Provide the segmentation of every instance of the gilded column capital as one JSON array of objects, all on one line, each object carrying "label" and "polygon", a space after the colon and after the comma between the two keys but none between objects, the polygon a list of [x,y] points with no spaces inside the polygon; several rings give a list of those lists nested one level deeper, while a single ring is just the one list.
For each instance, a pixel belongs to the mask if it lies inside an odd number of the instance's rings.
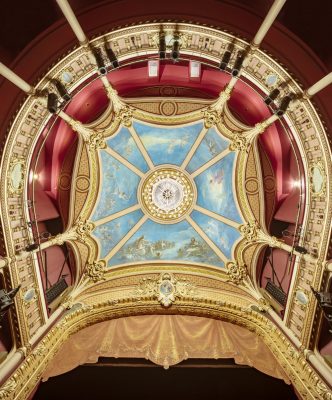
[{"label": "gilded column capital", "polygon": [[125,104],[118,94],[118,92],[109,84],[105,86],[107,93],[108,97],[112,104],[114,112],[116,118],[120,120],[122,124],[128,127],[132,125],[132,121],[133,111],[131,107]]}]

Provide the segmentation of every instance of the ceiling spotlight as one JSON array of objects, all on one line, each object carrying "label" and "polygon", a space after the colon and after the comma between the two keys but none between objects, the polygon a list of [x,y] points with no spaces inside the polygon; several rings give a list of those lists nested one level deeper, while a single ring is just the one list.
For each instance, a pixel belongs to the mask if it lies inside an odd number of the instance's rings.
[{"label": "ceiling spotlight", "polygon": [[105,75],[107,74],[107,70],[100,50],[95,48],[91,50],[94,56],[99,72],[101,75]]},{"label": "ceiling spotlight", "polygon": [[230,60],[231,56],[231,53],[228,49],[223,55],[219,68],[221,70],[225,70]]},{"label": "ceiling spotlight", "polygon": [[0,292],[0,319],[2,319],[11,306],[15,303],[14,302],[13,300],[19,290],[21,286],[20,284],[18,287],[7,293],[4,289],[1,289]]},{"label": "ceiling spotlight", "polygon": [[63,100],[68,101],[72,98],[71,97],[64,85],[58,80],[57,79],[53,79],[52,82],[56,88],[59,94]]},{"label": "ceiling spotlight", "polygon": [[105,50],[108,58],[112,66],[112,68],[118,68],[119,66],[119,62],[113,50],[110,46],[105,45]]},{"label": "ceiling spotlight", "polygon": [[57,113],[58,109],[58,99],[56,94],[54,93],[50,93],[48,94],[47,103],[47,108],[49,112],[53,114]]},{"label": "ceiling spotlight", "polygon": [[166,45],[165,34],[161,33],[159,37],[159,58],[161,59],[165,59],[166,57]]},{"label": "ceiling spotlight", "polygon": [[238,76],[242,67],[242,66],[244,59],[244,54],[242,53],[240,53],[236,59],[232,70],[232,76],[234,77]]},{"label": "ceiling spotlight", "polygon": [[281,116],[286,112],[289,105],[293,97],[294,96],[288,95],[287,95],[283,97],[280,103],[280,105],[278,109],[276,111],[276,115]]},{"label": "ceiling spotlight", "polygon": [[280,94],[280,90],[276,88],[274,89],[270,92],[270,93],[264,100],[264,102],[268,105],[272,103],[278,96]]},{"label": "ceiling spotlight", "polygon": [[301,254],[308,254],[308,250],[302,246],[296,245],[295,247],[294,245],[294,250],[297,252]]},{"label": "ceiling spotlight", "polygon": [[171,57],[175,62],[178,61],[180,55],[179,50],[180,45],[179,41],[179,37],[178,36],[174,36],[174,39],[172,47],[171,56]]}]

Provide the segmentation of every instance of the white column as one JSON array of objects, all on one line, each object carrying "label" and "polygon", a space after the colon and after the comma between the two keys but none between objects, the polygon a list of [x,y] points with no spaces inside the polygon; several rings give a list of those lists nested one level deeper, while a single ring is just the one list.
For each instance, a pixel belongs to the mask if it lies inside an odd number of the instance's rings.
[{"label": "white column", "polygon": [[3,76],[11,82],[16,86],[25,92],[29,94],[33,94],[35,90],[35,89],[16,74],[7,67],[4,64],[0,63],[0,74]]},{"label": "white column", "polygon": [[4,381],[13,370],[18,367],[21,361],[23,360],[24,356],[22,350],[19,349],[15,351],[17,352],[10,354],[5,361],[1,366],[0,371],[0,383],[2,384]]},{"label": "white column", "polygon": [[305,92],[308,97],[311,97],[323,89],[327,86],[332,83],[332,72],[330,72],[330,73],[321,79],[316,83],[313,85],[308,89]]},{"label": "white column", "polygon": [[306,359],[309,361],[316,370],[319,373],[329,386],[331,386],[332,384],[332,377],[331,370],[324,364],[323,359],[319,359],[317,355],[313,352],[309,350],[309,351],[305,352]]},{"label": "white column", "polygon": [[67,0],[56,0],[64,15],[72,29],[78,40],[82,45],[87,43],[89,41],[88,40],[81,27],[72,9]]},{"label": "white column", "polygon": [[252,43],[256,46],[259,46],[263,40],[266,34],[272,25],[280,11],[286,1],[287,0],[275,0],[273,4],[265,18],[254,38]]}]

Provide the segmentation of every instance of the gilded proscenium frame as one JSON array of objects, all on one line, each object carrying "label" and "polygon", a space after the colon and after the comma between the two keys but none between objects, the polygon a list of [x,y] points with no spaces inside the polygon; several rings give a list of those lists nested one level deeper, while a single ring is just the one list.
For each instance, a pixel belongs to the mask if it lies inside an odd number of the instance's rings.
[{"label": "gilded proscenium frame", "polygon": [[[304,245],[310,246],[312,239],[307,233],[314,235],[315,243],[319,256],[318,262],[310,265],[304,259],[294,279],[294,287],[303,288],[300,274],[310,269],[313,273],[310,279],[312,286],[319,289],[330,231],[329,224],[331,217],[331,187],[326,175],[331,173],[331,155],[323,125],[310,100],[293,103],[286,115],[292,126],[292,130],[302,153],[306,172],[313,163],[321,162],[324,181],[326,182],[324,197],[318,198],[322,208],[323,220],[314,213],[307,213],[304,223]],[[10,129],[1,166],[1,207],[4,235],[6,242],[7,253],[11,260],[10,269],[12,287],[20,283],[17,263],[15,259],[14,242],[11,222],[16,222],[24,234],[28,236],[23,209],[26,205],[24,196],[27,180],[26,173],[22,192],[10,193],[7,205],[7,197],[9,190],[10,169],[15,158],[22,160],[23,171],[27,171],[29,158],[33,151],[34,145],[49,117],[42,103],[36,98],[28,97],[18,113]],[[235,48],[233,56],[248,45],[244,40],[236,39],[230,34],[224,33],[212,28],[180,23],[163,23],[165,31],[172,32],[177,28],[185,39],[182,45],[181,54],[189,56],[193,55],[216,65],[229,43],[234,42]],[[133,56],[145,58],[148,54],[156,54],[158,46],[157,39],[161,24],[148,24],[116,30],[93,40],[93,46],[102,47],[105,40],[111,42],[122,65]],[[272,74],[276,75],[278,84],[284,84],[281,95],[291,92],[302,94],[302,90],[292,77],[268,55],[256,49],[244,71],[244,75],[247,80],[260,87],[267,94],[272,88],[266,84],[266,78]],[[69,83],[64,82],[70,92],[77,91],[81,84],[95,73],[94,66],[90,59],[86,48],[80,47],[57,63],[37,85],[37,89],[45,89],[51,87],[50,78],[62,79],[62,71],[69,71],[74,79]],[[302,325],[292,325],[292,310],[296,305],[292,303],[288,324],[304,344],[308,343],[314,312],[316,305],[312,296],[305,312]],[[34,333],[28,328],[23,305],[17,300],[17,311],[22,339],[25,344]],[[309,209],[315,211],[314,201],[318,197],[309,193],[307,200]],[[9,214],[10,206],[20,207],[16,217]],[[25,289],[38,285],[33,271],[33,282]],[[135,37],[135,44],[128,38]],[[321,227],[320,231],[314,229],[317,225]],[[37,267],[31,263],[32,271]],[[38,296],[37,303],[42,300]]]},{"label": "gilded proscenium frame", "polygon": [[12,400],[22,400],[26,399],[40,380],[47,365],[70,335],[93,324],[114,318],[119,318],[134,315],[161,314],[171,314],[194,315],[203,317],[219,319],[236,324],[256,333],[270,349],[302,398],[310,400],[331,398],[332,394],[321,379],[312,369],[307,362],[304,354],[296,349],[276,326],[266,317],[262,314],[236,304],[232,299],[221,301],[197,298],[196,299],[184,298],[179,299],[168,309],[161,307],[157,300],[148,297],[142,298],[138,301],[131,298],[127,298],[112,300],[111,296],[106,300],[102,302],[83,306],[67,315],[51,329],[43,339],[29,355],[15,372],[0,389],[0,397]]}]

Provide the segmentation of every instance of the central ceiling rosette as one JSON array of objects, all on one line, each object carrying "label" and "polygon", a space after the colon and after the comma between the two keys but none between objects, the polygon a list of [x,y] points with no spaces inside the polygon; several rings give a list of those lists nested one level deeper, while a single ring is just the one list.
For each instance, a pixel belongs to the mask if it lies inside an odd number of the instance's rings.
[{"label": "central ceiling rosette", "polygon": [[236,153],[229,151],[229,141],[214,127],[207,129],[201,121],[179,126],[167,127],[134,121],[131,127],[122,127],[108,140],[106,149],[100,151],[100,190],[93,214],[91,219],[96,226],[93,233],[99,244],[99,258],[106,260],[109,267],[153,263],[175,263],[219,267],[225,267],[226,263],[234,258],[234,249],[241,236],[238,228],[243,222],[236,199],[236,192],[234,184]]}]

